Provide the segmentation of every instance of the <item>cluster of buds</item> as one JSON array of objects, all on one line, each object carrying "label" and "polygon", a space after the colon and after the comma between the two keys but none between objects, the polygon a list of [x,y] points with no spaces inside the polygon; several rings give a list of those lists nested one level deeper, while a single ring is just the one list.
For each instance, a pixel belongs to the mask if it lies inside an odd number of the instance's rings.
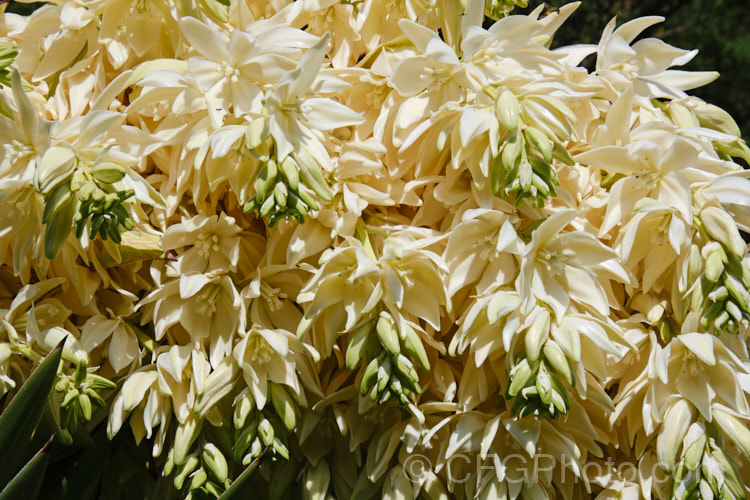
[{"label": "cluster of buds", "polygon": [[734,462],[726,452],[717,444],[715,438],[706,436],[705,429],[697,429],[693,432],[689,432],[685,438],[683,459],[678,463],[673,472],[672,498],[679,500],[694,499],[706,500],[716,498],[737,500],[746,498],[744,485],[741,477]]},{"label": "cluster of buds", "polygon": [[677,126],[688,128],[701,127],[719,132],[727,137],[719,136],[713,140],[713,147],[722,159],[732,162],[732,157],[742,158],[746,162],[750,162],[750,150],[744,140],[740,139],[742,135],[738,126],[729,113],[717,106],[698,100],[693,100],[689,106],[679,101],[672,101],[668,103],[657,103],[670,117]]},{"label": "cluster of buds", "polygon": [[126,176],[125,166],[109,161],[97,161],[91,166],[78,160],[73,150],[65,147],[51,147],[43,158],[35,180],[35,188],[45,196],[45,203],[42,221],[46,226],[44,251],[47,258],[51,260],[56,257],[66,240],[74,223],[76,237],[80,238],[88,225],[91,240],[98,235],[105,240],[109,238],[116,243],[121,242],[121,230],[130,231],[134,226],[123,202],[135,195],[132,189],[118,190],[113,186]]},{"label": "cluster of buds", "polygon": [[[292,430],[288,424],[296,424],[296,418],[290,421],[287,410],[282,412],[281,419],[266,407],[262,411],[256,407],[253,399],[247,390],[243,390],[235,399],[234,405],[233,421],[235,430],[234,437],[233,455],[235,462],[247,466],[267,449],[272,450],[276,456],[289,460],[289,450],[286,438],[288,430]],[[276,409],[288,393],[283,387],[273,383],[269,383],[269,388],[271,399]],[[286,402],[291,405],[291,400]],[[297,409],[292,410],[296,414]]]},{"label": "cluster of buds", "polygon": [[544,308],[523,335],[524,347],[516,358],[509,374],[506,398],[512,399],[511,412],[520,416],[533,415],[537,418],[556,418],[567,413],[571,405],[570,395],[566,386],[575,387],[576,382],[574,369],[570,361],[561,348],[554,340],[549,338],[550,326],[550,313]]},{"label": "cluster of buds", "polygon": [[529,5],[527,0],[487,0],[485,3],[485,15],[490,18],[495,19],[501,18],[509,14],[515,7],[525,8]]},{"label": "cluster of buds", "polygon": [[664,428],[657,440],[657,454],[661,469],[673,478],[671,498],[682,500],[687,499],[707,499],[720,498],[733,500],[746,498],[743,483],[734,461],[720,445],[723,440],[718,436],[749,436],[750,431],[738,429],[743,426],[735,417],[717,406],[713,410],[713,423],[717,425],[718,429],[709,426],[700,418],[696,419],[696,411],[692,404],[685,399],[678,399],[664,414]]},{"label": "cluster of buds", "polygon": [[54,387],[61,399],[60,408],[60,427],[71,433],[77,429],[79,423],[92,420],[93,406],[100,408],[106,408],[107,404],[98,391],[111,391],[116,389],[116,384],[105,378],[88,371],[86,363],[80,362],[74,372],[69,375],[62,374]]},{"label": "cluster of buds", "polygon": [[367,362],[360,383],[360,394],[381,404],[393,397],[402,405],[409,404],[408,393],[420,394],[419,376],[414,365],[414,361],[425,370],[429,370],[430,366],[425,349],[415,330],[406,323],[398,329],[393,318],[387,311],[382,311],[376,319],[369,320],[354,329],[350,335],[348,348],[346,354],[346,367],[351,370],[355,369],[362,358]]},{"label": "cluster of buds", "polygon": [[296,221],[303,223],[308,212],[320,210],[320,205],[315,197],[326,202],[333,200],[333,194],[317,163],[307,150],[299,146],[289,155],[280,160],[272,158],[269,142],[268,120],[264,118],[257,118],[248,125],[245,137],[245,145],[250,152],[257,155],[262,164],[255,180],[255,194],[243,207],[244,214],[257,211],[261,217],[269,218],[269,226],[273,227],[281,219]]},{"label": "cluster of buds", "polygon": [[[569,165],[574,165],[573,159],[560,142],[561,138],[568,138],[569,122],[575,118],[569,108],[559,99],[549,96],[529,96],[520,103],[516,95],[509,88],[503,88],[498,91],[494,107],[495,115],[499,122],[507,131],[499,154],[492,160],[490,174],[491,189],[494,194],[499,194],[504,198],[513,197],[515,206],[519,206],[528,200],[532,200],[538,206],[542,206],[545,200],[557,194],[556,187],[560,182],[552,163],[554,159]],[[548,117],[549,123],[540,123],[536,115]],[[526,124],[533,119],[536,126]]]},{"label": "cluster of buds", "polygon": [[745,251],[745,244],[736,228],[729,215],[721,209],[709,206],[704,208],[696,219],[696,225],[714,240],[704,245],[701,252],[705,265],[704,272],[694,285],[691,298],[691,306],[693,310],[702,311],[701,318],[702,326],[705,330],[718,333],[725,330],[737,334],[741,325],[746,328],[750,325],[750,295],[747,290],[750,285],[750,269],[743,259]]},{"label": "cluster of buds", "polygon": [[5,40],[0,40],[0,85],[11,87],[11,72],[10,67],[18,53],[17,49],[12,42]]},{"label": "cluster of buds", "polygon": [[119,244],[122,239],[121,234],[121,228],[127,231],[133,230],[133,223],[123,203],[135,194],[132,189],[107,193],[98,188],[95,184],[88,182],[81,187],[77,192],[80,203],[78,211],[74,217],[76,238],[80,238],[90,218],[89,233],[89,238],[94,239],[97,234],[104,240],[110,238],[114,242]]},{"label": "cluster of buds", "polygon": [[179,464],[175,464],[173,449],[169,455],[164,468],[165,476],[174,473],[173,483],[177,490],[182,490],[185,494],[185,498],[218,498],[230,486],[228,462],[221,451],[215,444],[207,442],[190,454]]}]

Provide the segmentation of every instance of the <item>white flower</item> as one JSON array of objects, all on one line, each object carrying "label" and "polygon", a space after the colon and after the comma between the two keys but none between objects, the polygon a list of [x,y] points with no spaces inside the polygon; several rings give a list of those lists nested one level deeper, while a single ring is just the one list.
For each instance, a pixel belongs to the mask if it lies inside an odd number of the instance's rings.
[{"label": "white flower", "polygon": [[658,16],[650,16],[629,21],[616,28],[616,18],[612,19],[606,27],[598,46],[596,68],[597,74],[622,91],[632,80],[636,94],[651,98],[657,97],[678,98],[685,97],[685,91],[710,83],[718,77],[717,72],[692,72],[667,69],[672,66],[686,64],[697,54],[697,50],[689,51],[678,49],[654,38],[644,38],[630,45],[643,30],[665,19]]},{"label": "white flower", "polygon": [[242,230],[235,223],[233,218],[222,213],[210,217],[198,215],[190,219],[183,219],[183,223],[171,225],[161,238],[160,245],[164,250],[172,250],[187,246],[192,247],[179,256],[179,270],[182,274],[224,271],[235,271],[238,262],[240,251],[240,239],[238,235]]},{"label": "white flower", "polygon": [[608,316],[610,308],[615,306],[611,293],[607,292],[610,280],[629,282],[628,274],[620,263],[617,254],[588,233],[583,231],[562,232],[564,228],[573,222],[576,217],[576,211],[570,209],[553,214],[533,231],[531,241],[526,247],[523,253],[520,273],[516,281],[516,286],[523,298],[524,309],[528,310],[534,306],[537,300],[544,302],[553,310],[558,321],[562,319],[572,302],[590,311],[603,316]]},{"label": "white flower", "polygon": [[136,333],[131,325],[119,318],[111,319],[103,315],[98,315],[87,320],[82,329],[81,336],[81,346],[90,353],[108,340],[107,358],[117,374],[132,364],[140,355],[140,348]]},{"label": "white flower", "polygon": [[290,332],[283,330],[271,330],[253,326],[234,347],[233,355],[242,372],[244,380],[258,407],[263,409],[268,399],[268,389],[269,383],[284,385],[289,388],[300,402],[305,403],[305,398],[300,381],[309,389],[314,389],[318,381],[311,370],[312,366],[308,360],[310,353],[306,352],[308,348]]},{"label": "white flower", "polygon": [[179,339],[181,343],[192,345],[196,349],[200,349],[207,343],[212,367],[216,367],[221,360],[231,352],[233,338],[236,332],[244,330],[244,308],[238,292],[230,278],[226,274],[216,276],[199,273],[184,274],[177,279],[168,282],[148,295],[138,304],[137,308],[146,307],[142,322],[153,322],[156,340],[160,340],[178,324],[185,330],[172,332],[173,338]]},{"label": "white flower", "polygon": [[[600,235],[606,234],[612,228],[627,221],[632,213],[638,201],[646,197],[656,200],[667,207],[676,209],[685,222],[692,220],[693,213],[689,174],[691,169],[700,164],[699,157],[700,150],[689,140],[678,137],[665,144],[667,130],[657,124],[651,126],[645,125],[637,131],[640,136],[650,131],[652,140],[646,139],[631,142],[625,146],[604,146],[575,156],[576,161],[607,171],[611,175],[620,174],[624,176],[616,181],[610,191],[607,211],[600,229]],[[665,139],[659,142],[653,140],[660,136]]]},{"label": "white flower", "polygon": [[332,170],[331,162],[316,130],[328,130],[358,124],[364,121],[363,117],[341,104],[329,98],[312,97],[303,98],[310,90],[321,67],[330,35],[326,34],[307,50],[294,68],[283,75],[274,90],[266,92],[264,98],[264,113],[268,114],[270,131],[275,142],[277,159],[281,161],[297,147],[305,148],[327,172]]}]

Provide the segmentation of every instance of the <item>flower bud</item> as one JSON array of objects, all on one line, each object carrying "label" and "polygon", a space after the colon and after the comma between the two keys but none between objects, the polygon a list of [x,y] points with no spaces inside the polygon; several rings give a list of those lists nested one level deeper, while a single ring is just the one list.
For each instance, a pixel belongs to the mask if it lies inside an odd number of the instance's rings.
[{"label": "flower bud", "polygon": [[212,443],[207,443],[204,447],[202,453],[202,459],[204,464],[215,480],[220,483],[224,483],[228,477],[228,465],[226,459],[216,445]]},{"label": "flower bud", "polygon": [[198,468],[190,477],[190,482],[188,488],[190,490],[194,490],[199,488],[206,482],[207,478],[207,472],[202,468]]},{"label": "flower bud", "polygon": [[425,349],[421,340],[415,330],[407,324],[404,329],[403,334],[403,345],[402,345],[404,352],[413,358],[424,370],[429,371],[430,369],[430,363]]},{"label": "flower bud", "polygon": [[691,105],[700,124],[700,126],[722,132],[740,138],[741,134],[739,127],[729,113],[719,107],[704,101],[694,100]]},{"label": "flower bud", "polygon": [[523,131],[525,138],[532,147],[540,153],[546,162],[552,162],[552,157],[553,143],[549,138],[549,137],[540,130],[532,126],[528,126]]},{"label": "flower bud", "polygon": [[254,408],[254,400],[246,387],[234,400],[234,404],[233,421],[235,428],[243,428],[247,417]]},{"label": "flower bud", "polygon": [[498,120],[506,130],[513,132],[518,126],[519,116],[519,107],[518,100],[512,91],[507,88],[503,87],[500,91],[495,102],[494,109],[495,114]]},{"label": "flower bud", "polygon": [[265,445],[270,445],[273,443],[274,435],[274,429],[270,421],[264,418],[258,426],[258,432],[260,437]]},{"label": "flower bud", "polygon": [[125,168],[118,164],[111,162],[106,162],[106,161],[98,164],[91,169],[91,172],[95,179],[106,184],[111,184],[122,180],[126,174]]},{"label": "flower bud", "polygon": [[378,338],[385,351],[394,356],[400,355],[400,345],[398,333],[393,319],[389,313],[384,311],[381,312],[376,324],[376,330]]},{"label": "flower bud", "polygon": [[716,283],[719,279],[724,270],[724,264],[720,252],[716,251],[709,253],[708,257],[706,260],[705,272],[705,276],[711,283]]},{"label": "flower bud", "polygon": [[532,326],[528,328],[524,339],[526,354],[531,364],[535,364],[538,359],[543,345],[549,336],[550,320],[550,313],[545,308],[537,317]]},{"label": "flower bud", "polygon": [[199,464],[199,460],[196,454],[191,454],[190,456],[186,457],[184,461],[178,465],[176,474],[174,480],[174,484],[176,489],[181,489],[184,483],[185,479],[197,468]]},{"label": "flower bud", "polygon": [[524,388],[531,379],[534,374],[530,366],[528,359],[524,358],[521,362],[514,366],[510,373],[510,385],[508,391],[509,396],[514,397]]},{"label": "flower bud", "polygon": [[320,459],[315,466],[311,466],[305,473],[304,488],[304,495],[307,500],[325,500],[331,477],[330,471],[326,460]]},{"label": "flower bud", "polygon": [[721,430],[724,436],[742,450],[746,457],[750,457],[750,429],[748,429],[746,424],[741,423],[735,416],[719,407],[713,407],[713,419]]},{"label": "flower bud", "polygon": [[255,119],[248,124],[245,134],[245,144],[248,150],[254,150],[264,142],[270,136],[269,122],[267,118],[263,117]]},{"label": "flower bud", "polygon": [[75,153],[69,148],[65,147],[53,146],[46,151],[34,175],[34,187],[38,191],[46,194],[68,178],[77,164],[77,159]]},{"label": "flower bud", "polygon": [[296,423],[296,412],[297,404],[283,385],[271,383],[270,382],[269,387],[271,399],[274,408],[288,430],[290,431],[294,430]]},{"label": "flower bud", "polygon": [[709,206],[704,208],[700,213],[700,218],[706,231],[714,238],[721,243],[736,256],[741,259],[744,255],[746,250],[746,246],[732,217],[724,210],[717,207]]},{"label": "flower bud", "polygon": [[536,380],[536,386],[537,392],[540,398],[545,405],[549,405],[552,401],[552,383],[549,374],[542,363],[542,365],[537,373]]},{"label": "flower bud", "polygon": [[191,446],[197,437],[201,427],[200,422],[197,418],[189,417],[186,421],[178,426],[175,433],[174,442],[174,460],[176,464],[180,464],[184,461]]},{"label": "flower bud", "polygon": [[661,467],[668,473],[672,472],[675,465],[676,455],[679,448],[688,430],[694,415],[694,410],[691,404],[685,399],[678,399],[666,412],[664,416],[662,428],[657,439],[657,456]]},{"label": "flower bud", "polygon": [[567,358],[557,343],[552,340],[548,340],[545,344],[543,349],[545,358],[546,360],[555,371],[560,374],[571,387],[575,387],[575,373]]},{"label": "flower bud", "polygon": [[700,465],[705,449],[707,441],[706,430],[702,422],[693,422],[690,426],[683,441],[683,459],[685,464],[690,470],[694,470]]}]

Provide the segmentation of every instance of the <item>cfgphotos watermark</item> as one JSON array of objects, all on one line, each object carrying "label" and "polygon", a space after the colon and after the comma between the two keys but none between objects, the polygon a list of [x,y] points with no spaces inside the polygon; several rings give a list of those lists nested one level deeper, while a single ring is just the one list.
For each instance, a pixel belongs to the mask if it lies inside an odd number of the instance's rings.
[{"label": "cfgphotos watermark", "polygon": [[[583,478],[601,477],[612,474],[624,481],[637,482],[639,477],[645,471],[636,462],[616,462],[610,457],[597,461],[590,461],[578,467],[573,466],[574,460],[568,460],[565,455],[557,456],[546,454],[538,454],[532,458],[521,454],[509,454],[501,457],[496,454],[488,454],[484,459],[476,455],[456,454],[441,462],[449,481],[455,484],[460,484],[481,476],[482,472],[493,471],[506,482],[512,484],[535,484],[541,473],[554,471],[559,465],[578,473],[562,476],[563,483],[567,479],[578,483]],[[434,470],[432,462],[425,454],[410,454],[402,464],[409,481],[420,483],[428,472]],[[651,481],[658,484],[669,482],[672,477],[664,474],[658,463],[652,463]]]}]

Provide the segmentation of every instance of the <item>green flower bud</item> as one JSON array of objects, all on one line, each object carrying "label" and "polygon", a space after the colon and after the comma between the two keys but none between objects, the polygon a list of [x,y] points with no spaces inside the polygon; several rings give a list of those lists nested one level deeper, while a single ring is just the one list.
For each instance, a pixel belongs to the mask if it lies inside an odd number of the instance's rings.
[{"label": "green flower bud", "polygon": [[534,364],[538,360],[542,346],[549,336],[550,320],[550,313],[545,308],[537,317],[535,321],[527,331],[524,339],[527,358],[528,358],[530,363]]},{"label": "green flower bud", "polygon": [[518,100],[510,89],[504,87],[500,89],[494,106],[494,112],[498,120],[506,130],[513,132],[518,126],[519,116],[519,105]]},{"label": "green flower bud", "polygon": [[116,163],[104,161],[98,164],[91,169],[91,172],[95,179],[106,184],[112,184],[121,180],[125,177],[126,171],[124,167]]},{"label": "green flower bud", "polygon": [[213,478],[220,483],[224,483],[228,477],[228,465],[226,459],[218,448],[212,443],[207,443],[204,447],[202,453],[202,459],[205,466],[211,474]]},{"label": "green flower bud", "polygon": [[390,314],[385,311],[381,312],[376,324],[376,333],[381,344],[386,351],[393,356],[400,354],[400,345],[399,338],[395,323]]}]

